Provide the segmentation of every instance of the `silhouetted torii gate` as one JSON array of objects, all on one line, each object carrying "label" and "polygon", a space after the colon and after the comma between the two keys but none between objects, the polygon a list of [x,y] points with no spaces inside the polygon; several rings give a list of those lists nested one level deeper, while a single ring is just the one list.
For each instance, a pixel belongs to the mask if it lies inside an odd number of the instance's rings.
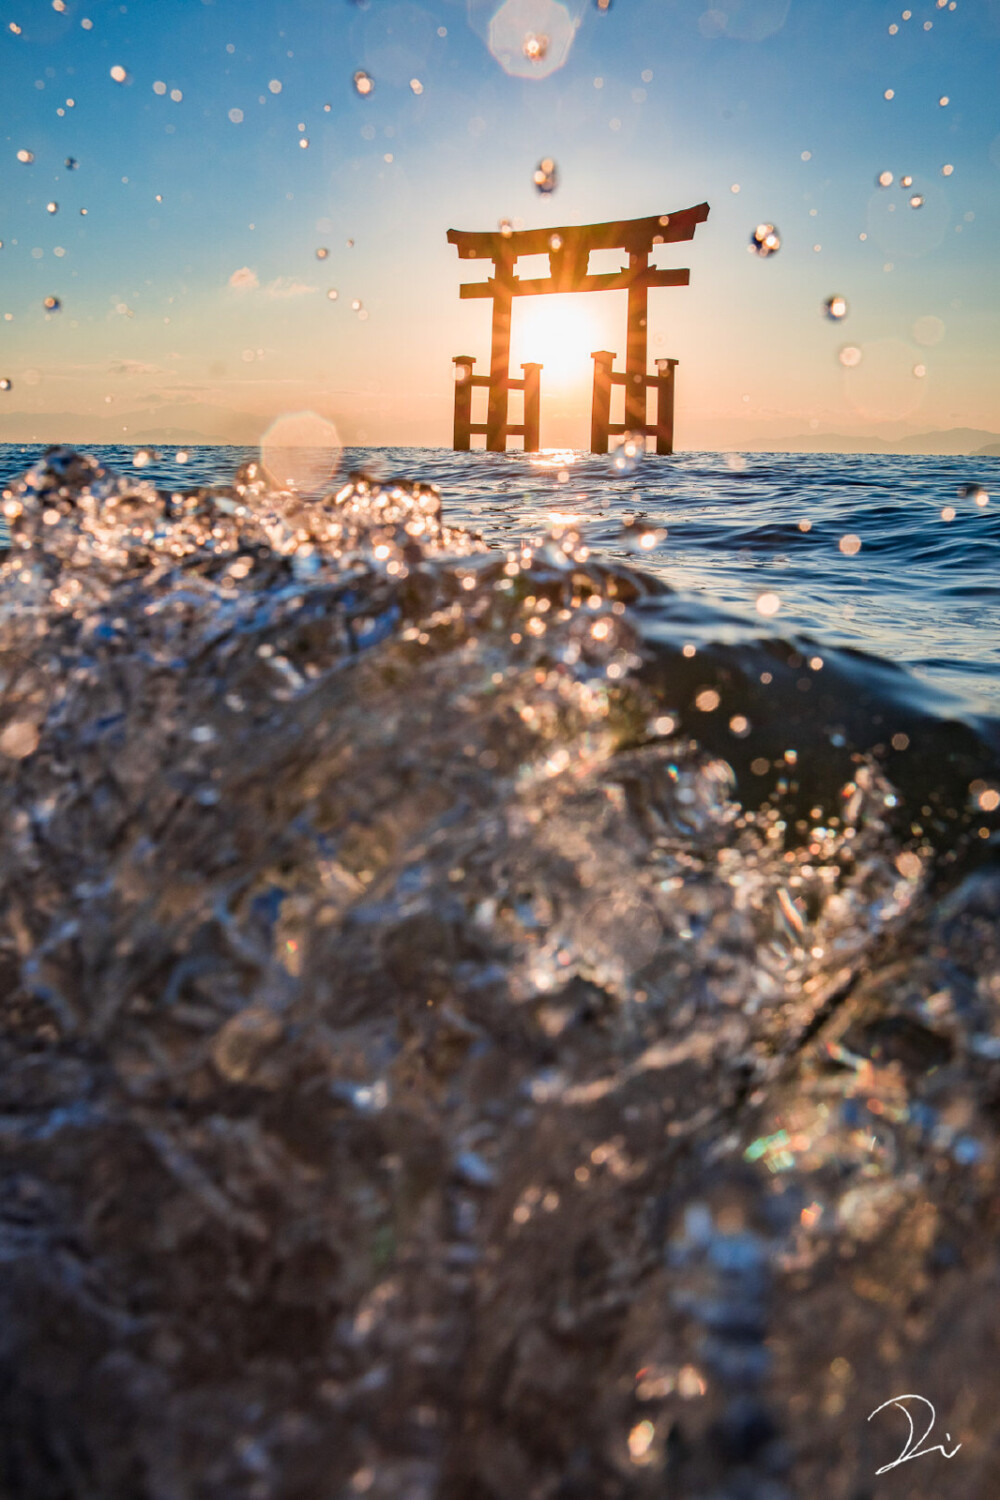
[{"label": "silhouetted torii gate", "polygon": [[[490,376],[473,375],[475,359],[464,355],[456,357],[454,449],[469,450],[472,434],[485,434],[487,451],[505,451],[507,436],[523,434],[525,451],[539,450],[539,364],[523,364],[524,379],[512,379],[508,370],[512,300],[517,296],[627,289],[628,294],[626,372],[614,373],[615,353],[596,350],[590,450],[607,453],[609,435],[628,431],[657,436],[657,453],[673,453],[674,359],[657,359],[657,375],[647,375],[647,305],[649,288],[689,285],[689,269],[651,269],[648,259],[655,245],[693,239],[697,225],[707,219],[710,205],[703,203],[676,213],[627,221],[522,231],[500,230],[480,233],[449,230],[447,237],[463,259],[492,259],[495,273],[486,282],[462,284],[460,298],[493,298]],[[587,274],[591,250],[620,249],[628,253],[628,266],[610,274]],[[550,276],[522,282],[514,272],[519,256],[548,253]],[[487,423],[472,424],[472,387],[488,387]],[[610,424],[611,385],[625,385],[625,423]],[[511,389],[524,391],[524,424],[508,424],[508,397]],[[651,384],[658,389],[657,420],[653,426],[646,424],[647,389]]]}]

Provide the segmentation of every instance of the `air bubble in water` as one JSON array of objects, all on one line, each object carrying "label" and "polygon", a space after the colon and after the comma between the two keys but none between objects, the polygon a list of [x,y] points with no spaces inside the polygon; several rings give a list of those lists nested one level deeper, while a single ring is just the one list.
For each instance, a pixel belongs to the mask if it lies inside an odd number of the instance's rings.
[{"label": "air bubble in water", "polygon": [[65,159],[64,167],[68,170],[76,170],[79,164],[77,160],[71,156]]},{"label": "air bubble in water", "polygon": [[43,305],[47,312],[58,312],[61,308],[61,302],[56,296],[49,296],[44,299]]},{"label": "air bubble in water", "polygon": [[126,82],[128,78],[128,73],[124,66],[119,64],[111,66],[110,75],[115,82],[120,84]]},{"label": "air bubble in water", "polygon": [[374,88],[374,82],[368,73],[363,70],[357,70],[353,76],[353,85],[356,92],[360,97],[365,97],[371,94]]},{"label": "air bubble in water", "polygon": [[558,171],[556,163],[552,158],[546,157],[539,161],[533,174],[533,182],[537,191],[541,194],[545,195],[553,193],[558,185]]},{"label": "air bubble in water", "polygon": [[21,149],[16,152],[18,162],[26,164],[30,164],[34,162],[34,154],[29,150],[25,149]]},{"label": "air bubble in water", "polygon": [[326,247],[318,247],[315,252],[316,258],[319,260],[325,260],[329,254],[329,249]]},{"label": "air bubble in water", "polygon": [[762,223],[757,225],[750,238],[748,250],[761,258],[766,258],[780,250],[781,242],[780,235],[773,224]]},{"label": "air bubble in water", "polygon": [[625,475],[635,473],[645,453],[645,439],[643,434],[627,432],[623,435],[621,444],[610,455],[610,467],[614,473]]},{"label": "air bubble in water", "polygon": [[918,193],[911,196],[909,200],[910,207],[914,209],[918,209],[922,207],[925,201],[923,195]]},{"label": "air bubble in water", "polygon": [[308,410],[279,417],[262,437],[260,450],[262,463],[282,488],[308,492],[321,492],[332,479],[340,461],[341,445],[338,433],[333,424]]},{"label": "air bubble in water", "polygon": [[827,318],[833,321],[839,321],[847,315],[848,307],[846,299],[841,295],[835,295],[827,298],[823,305],[823,309]]},{"label": "air bubble in water", "polygon": [[846,345],[841,348],[838,353],[838,358],[842,365],[848,368],[853,368],[860,364],[862,359],[862,352],[859,347],[852,345]]}]

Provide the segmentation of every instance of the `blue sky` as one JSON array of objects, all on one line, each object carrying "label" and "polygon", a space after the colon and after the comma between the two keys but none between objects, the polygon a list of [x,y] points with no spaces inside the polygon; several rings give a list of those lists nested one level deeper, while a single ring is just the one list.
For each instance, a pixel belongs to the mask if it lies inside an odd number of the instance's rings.
[{"label": "blue sky", "polygon": [[[1000,239],[1000,0],[900,5],[798,0],[618,0],[602,15],[592,0],[565,0],[576,28],[565,64],[545,78],[511,78],[489,51],[487,22],[500,3],[459,0],[284,0],[133,0],[128,6],[83,0],[5,0],[0,7],[0,374],[14,384],[0,399],[0,440],[28,436],[24,423],[65,416],[75,438],[160,431],[249,439],[283,411],[314,409],[335,422],[348,442],[448,443],[453,354],[488,355],[488,302],[459,302],[458,283],[486,274],[446,245],[447,228],[492,229],[505,216],[531,227],[669,212],[707,199],[712,214],[690,245],[667,247],[659,263],[691,266],[691,287],[651,294],[651,353],[679,357],[678,438],[682,446],[766,446],[783,435],[835,431],[864,436],[960,425],[1000,430],[1000,320],[996,247]],[[519,301],[512,359],[543,359],[543,442],[586,443],[590,348],[624,349],[624,297],[604,296]],[[766,262],[747,254],[748,234],[760,220],[777,225],[783,248]],[[538,196],[531,173],[542,155],[558,161],[559,189]],[[552,27],[555,0],[507,0]],[[848,298],[849,316],[833,325],[819,309],[834,292]],[[359,98],[351,80],[358,68],[372,75],[372,93]],[[846,369],[837,354],[846,344],[861,349],[861,363]]]}]

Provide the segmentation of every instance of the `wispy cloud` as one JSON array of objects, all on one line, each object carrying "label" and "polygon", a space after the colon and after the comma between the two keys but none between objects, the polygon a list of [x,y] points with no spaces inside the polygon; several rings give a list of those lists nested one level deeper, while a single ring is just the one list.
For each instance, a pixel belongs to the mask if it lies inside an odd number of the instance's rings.
[{"label": "wispy cloud", "polygon": [[275,299],[288,298],[315,293],[317,288],[295,280],[289,277],[278,277],[263,289],[266,296]]},{"label": "wispy cloud", "polygon": [[260,287],[259,279],[255,271],[245,265],[233,272],[229,279],[229,286],[238,291],[248,291]]},{"label": "wispy cloud", "polygon": [[110,362],[107,368],[108,373],[114,375],[132,377],[144,375],[153,375],[165,373],[158,365],[137,360],[125,359]]}]

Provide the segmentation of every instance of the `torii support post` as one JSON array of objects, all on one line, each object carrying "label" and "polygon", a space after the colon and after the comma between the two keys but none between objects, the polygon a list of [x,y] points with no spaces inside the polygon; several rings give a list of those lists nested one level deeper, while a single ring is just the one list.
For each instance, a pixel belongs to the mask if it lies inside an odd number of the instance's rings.
[{"label": "torii support post", "polygon": [[616,355],[612,351],[593,351],[594,371],[591,434],[591,453],[604,454],[608,453],[612,378],[612,368]]},{"label": "torii support post", "polygon": [[456,356],[453,360],[455,367],[455,392],[453,438],[453,447],[455,451],[470,451],[471,444],[472,373],[475,361],[470,356]]},{"label": "torii support post", "polygon": [[543,366],[539,363],[525,363],[521,365],[523,373],[524,421],[524,452],[538,452],[540,447],[540,372]]},{"label": "torii support post", "polygon": [[657,411],[655,428],[656,444],[656,452],[660,455],[669,455],[673,454],[674,420],[675,371],[679,360],[658,358],[656,362],[657,370],[656,388],[657,392]]}]

